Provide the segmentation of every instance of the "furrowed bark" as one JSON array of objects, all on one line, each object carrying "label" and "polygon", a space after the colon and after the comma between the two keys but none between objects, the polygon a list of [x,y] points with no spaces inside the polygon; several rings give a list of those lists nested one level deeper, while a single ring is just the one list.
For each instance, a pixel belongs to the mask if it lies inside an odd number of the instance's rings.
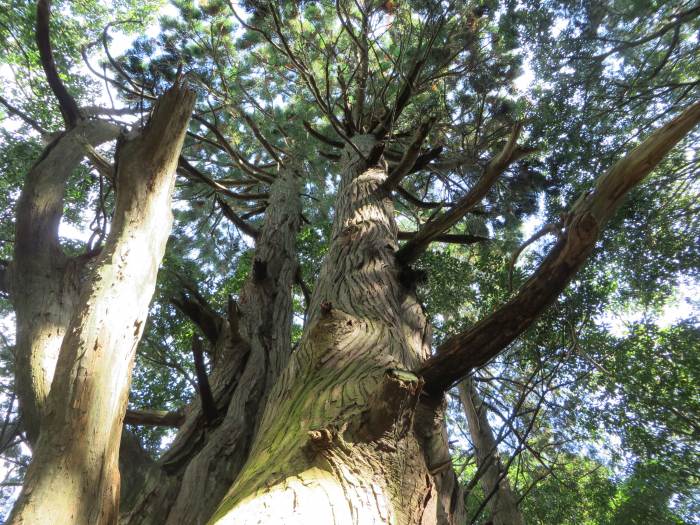
[{"label": "furrowed bark", "polygon": [[139,134],[126,140],[119,149],[116,208],[110,233],[81,293],[62,344],[40,434],[22,492],[10,518],[10,523],[39,525],[44,523],[109,524],[116,522],[119,498],[118,452],[135,350],[143,329],[159,266],[172,223],[171,204],[175,170],[194,102],[194,93],[181,86],[174,86],[158,101],[147,127]]},{"label": "furrowed bark", "polygon": [[[140,501],[123,514],[120,521],[125,524],[202,524],[207,522],[245,462],[268,394],[287,362],[291,350],[292,288],[297,274],[296,237],[300,224],[301,211],[299,174],[289,163],[270,190],[270,201],[263,226],[257,236],[253,268],[238,303],[224,327],[216,352],[217,361],[210,379],[223,419],[217,426],[203,426],[200,400],[190,407],[186,421],[171,448],[159,462],[160,470],[148,480]],[[228,356],[218,363],[220,351]],[[224,394],[228,395],[222,407],[221,402]]]},{"label": "furrowed bark", "polygon": [[373,136],[355,136],[355,148],[346,148],[329,251],[313,292],[307,325],[299,346],[271,394],[248,461],[213,518],[211,523],[425,523],[436,523],[440,503],[430,461],[436,454],[424,454],[424,440],[433,438],[434,428],[419,436],[413,424],[422,385],[416,376],[405,371],[430,353],[430,329],[412,290],[402,287],[395,258],[397,232],[392,201],[377,190],[387,177],[385,170],[367,164],[364,159],[377,144]]},{"label": "furrowed bark", "polygon": [[38,438],[41,419],[53,377],[59,349],[79,295],[81,274],[88,259],[82,258],[69,258],[64,254],[59,242],[58,229],[62,215],[67,181],[85,155],[85,144],[95,146],[116,138],[120,132],[118,127],[102,121],[84,121],[60,136],[46,148],[26,177],[16,210],[16,231],[13,261],[8,268],[10,295],[16,314],[16,385],[23,425],[32,444]]},{"label": "furrowed bark", "polygon": [[490,512],[493,525],[524,525],[523,517],[517,505],[517,499],[512,491],[498,452],[497,443],[487,417],[487,411],[474,386],[472,380],[468,379],[460,383],[458,390],[468,423],[469,432],[473,443],[478,468],[483,471],[480,482],[486,496],[490,498],[487,505]]},{"label": "furrowed bark", "polygon": [[537,320],[540,314],[557,298],[591,253],[600,234],[607,222],[621,205],[627,193],[639,183],[659,164],[666,154],[700,122],[700,101],[657,130],[597,179],[594,188],[583,195],[574,203],[566,217],[561,237],[533,275],[511,300],[471,328],[450,338],[438,348],[437,352],[416,373],[426,381],[426,390],[436,394],[443,392],[466,375],[474,367],[482,365],[495,356]]}]

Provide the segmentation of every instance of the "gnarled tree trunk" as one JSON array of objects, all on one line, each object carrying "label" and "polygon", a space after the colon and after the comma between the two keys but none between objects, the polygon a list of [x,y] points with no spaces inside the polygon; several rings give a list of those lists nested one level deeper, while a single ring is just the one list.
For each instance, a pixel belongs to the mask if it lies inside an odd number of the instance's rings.
[{"label": "gnarled tree trunk", "polygon": [[[212,520],[216,523],[398,523],[450,523],[453,505],[443,508],[444,499],[439,498],[436,479],[444,465],[430,464],[435,455],[427,453],[427,436],[414,428],[414,419],[421,392],[421,381],[412,372],[430,353],[430,330],[416,297],[396,261],[397,233],[392,202],[379,188],[388,176],[383,168],[371,166],[352,151],[346,151],[330,247],[311,300],[307,325],[301,341],[270,396],[249,460]],[[352,140],[367,157],[377,143],[373,136],[360,136]]]},{"label": "gnarled tree trunk", "polygon": [[257,236],[252,272],[243,288],[238,304],[230,302],[228,316],[208,324],[221,327],[212,341],[215,357],[211,383],[217,410],[220,414],[218,421],[207,421],[199,397],[188,409],[187,418],[173,444],[161,459],[145,484],[141,498],[122,514],[120,521],[125,524],[202,524],[207,522],[246,461],[268,393],[286,365],[291,349],[292,305],[292,289],[297,271],[296,238],[301,218],[299,191],[300,174],[292,166],[281,171],[272,186],[263,226]]},{"label": "gnarled tree trunk", "polygon": [[135,350],[143,329],[172,220],[171,203],[175,169],[194,101],[194,93],[176,84],[158,101],[148,124],[141,134],[128,138],[118,147],[117,202],[110,233],[104,247],[88,275],[62,342],[38,440],[21,495],[10,518],[10,523],[40,524],[44,523],[107,524],[115,522],[118,510],[119,490],[118,452]]}]

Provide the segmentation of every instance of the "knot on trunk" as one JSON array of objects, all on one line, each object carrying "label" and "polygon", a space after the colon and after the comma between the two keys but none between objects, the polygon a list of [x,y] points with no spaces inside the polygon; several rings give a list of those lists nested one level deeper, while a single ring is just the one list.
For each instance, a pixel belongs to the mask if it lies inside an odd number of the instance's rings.
[{"label": "knot on trunk", "polygon": [[327,427],[308,431],[307,434],[308,440],[304,448],[307,455],[312,458],[321,453],[334,449],[350,454],[351,452],[351,447],[342,436],[346,430],[346,425],[344,424],[339,426],[331,425]]}]

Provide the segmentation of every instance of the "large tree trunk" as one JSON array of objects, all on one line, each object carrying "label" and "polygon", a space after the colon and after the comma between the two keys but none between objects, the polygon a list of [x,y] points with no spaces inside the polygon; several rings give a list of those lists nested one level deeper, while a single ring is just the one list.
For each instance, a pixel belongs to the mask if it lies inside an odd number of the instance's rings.
[{"label": "large tree trunk", "polygon": [[520,525],[524,523],[523,517],[517,505],[517,500],[510,486],[507,475],[500,460],[497,443],[487,417],[487,411],[470,378],[459,384],[459,394],[467,419],[470,434],[474,448],[478,468],[481,473],[480,482],[488,501],[487,505],[494,525]]},{"label": "large tree trunk", "polygon": [[46,150],[27,175],[17,207],[16,218],[16,240],[13,262],[10,267],[11,297],[16,315],[16,387],[22,415],[22,423],[32,444],[38,438],[41,419],[53,377],[59,350],[79,296],[81,274],[88,258],[70,258],[64,254],[59,243],[58,230],[63,211],[66,182],[85,155],[86,144],[95,145],[117,138],[120,128],[102,121],[83,121],[56,139]]},{"label": "large tree trunk", "polygon": [[[436,454],[427,453],[427,441],[438,443],[441,424],[434,425],[436,430],[418,433],[414,427],[414,417],[421,392],[421,382],[411,371],[430,354],[430,330],[413,290],[396,263],[397,232],[392,201],[378,189],[386,178],[386,172],[346,150],[330,246],[311,301],[308,323],[298,348],[271,393],[249,460],[214,516],[214,523],[402,523],[409,524],[449,522],[456,506],[439,497],[436,477],[444,471],[444,465],[430,464]],[[366,157],[376,145],[375,138],[361,135],[353,140]],[[421,417],[420,422],[431,421],[431,417]]]},{"label": "large tree trunk", "polygon": [[147,127],[140,134],[128,138],[118,147],[117,202],[110,233],[81,293],[61,346],[38,440],[21,495],[10,518],[10,523],[40,524],[44,523],[107,524],[116,521],[119,497],[118,453],[135,349],[143,329],[159,266],[170,231],[172,216],[170,212],[175,169],[194,101],[194,94],[183,87],[175,86],[158,101]]},{"label": "large tree trunk", "polygon": [[268,393],[286,365],[290,354],[292,315],[292,288],[297,270],[296,239],[301,217],[299,190],[300,175],[296,169],[289,167],[282,170],[273,184],[263,226],[257,238],[253,269],[242,291],[238,305],[230,303],[228,317],[215,323],[221,327],[214,343],[215,362],[211,378],[212,390],[221,419],[207,422],[199,398],[189,407],[186,420],[172,446],[158,463],[159,469],[150,476],[139,500],[121,516],[121,522],[131,524],[202,524],[208,520],[240,471],[248,455]]}]

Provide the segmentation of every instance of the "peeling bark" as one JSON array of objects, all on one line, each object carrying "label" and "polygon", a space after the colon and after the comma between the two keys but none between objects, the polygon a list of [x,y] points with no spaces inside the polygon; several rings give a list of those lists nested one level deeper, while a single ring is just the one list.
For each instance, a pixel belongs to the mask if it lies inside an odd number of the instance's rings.
[{"label": "peeling bark", "polygon": [[78,299],[61,347],[39,437],[20,497],[10,518],[10,523],[36,525],[45,523],[110,524],[116,521],[119,498],[118,452],[135,350],[141,335],[172,220],[170,209],[176,165],[195,98],[194,93],[181,86],[174,86],[158,102],[144,131],[128,139],[119,148],[117,203],[111,229],[104,248],[95,262]]}]

